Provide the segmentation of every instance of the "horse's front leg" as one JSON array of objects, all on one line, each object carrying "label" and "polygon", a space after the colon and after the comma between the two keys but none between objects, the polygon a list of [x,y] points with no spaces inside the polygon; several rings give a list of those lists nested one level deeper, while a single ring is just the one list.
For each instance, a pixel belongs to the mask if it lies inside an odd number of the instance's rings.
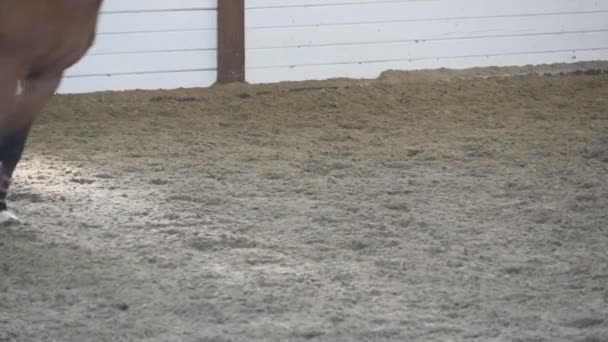
[{"label": "horse's front leg", "polygon": [[[0,224],[9,224],[18,222],[17,216],[8,209],[6,201],[11,180],[14,172],[22,156],[30,129],[37,115],[42,109],[56,90],[61,80],[61,74],[46,74],[24,80],[21,95],[16,101],[15,111],[5,120],[6,124],[0,142]],[[17,91],[15,86],[14,93]]]},{"label": "horse's front leg", "polygon": [[28,134],[29,130],[29,126],[27,126],[15,131],[8,133],[0,143],[0,224],[10,224],[19,221],[15,214],[8,210],[6,200],[12,176],[15,169],[21,158]]},{"label": "horse's front leg", "polygon": [[[10,180],[9,173],[2,156],[5,154],[5,143],[10,135],[12,130],[12,121],[15,115],[16,107],[16,98],[18,74],[17,64],[14,58],[0,55],[0,224],[4,224],[13,222],[17,219],[13,214],[7,211],[5,199],[8,191]],[[2,45],[0,48],[4,48]]]}]

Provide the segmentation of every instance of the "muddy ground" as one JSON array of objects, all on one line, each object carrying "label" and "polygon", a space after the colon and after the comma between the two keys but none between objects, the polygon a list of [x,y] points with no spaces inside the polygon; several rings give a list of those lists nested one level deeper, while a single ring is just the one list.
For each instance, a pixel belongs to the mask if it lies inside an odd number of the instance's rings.
[{"label": "muddy ground", "polygon": [[56,97],[38,121],[15,179],[10,204],[24,222],[0,229],[0,341],[508,341],[608,341],[608,75],[537,76],[464,80],[408,74],[389,74],[377,81],[331,81],[252,86],[228,86],[199,90],[105,93]]}]

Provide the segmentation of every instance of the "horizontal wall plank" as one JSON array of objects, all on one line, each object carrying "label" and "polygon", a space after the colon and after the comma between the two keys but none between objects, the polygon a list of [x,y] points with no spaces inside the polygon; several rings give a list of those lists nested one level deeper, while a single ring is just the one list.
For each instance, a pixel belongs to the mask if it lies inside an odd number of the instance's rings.
[{"label": "horizontal wall plank", "polygon": [[216,69],[217,65],[216,50],[201,50],[199,51],[176,51],[144,53],[113,54],[107,55],[87,55],[83,60],[67,70],[66,75],[71,76],[124,74],[169,71],[199,70],[202,69]]},{"label": "horizontal wall plank", "polygon": [[608,48],[608,32],[590,32],[588,33],[572,33],[555,35],[551,34],[534,36],[499,37],[436,40],[412,42],[401,42],[358,45],[322,46],[295,48],[265,49],[248,50],[247,68],[258,68],[282,66],[358,63],[430,58],[444,58],[483,55],[490,55],[549,52],[554,51]]},{"label": "horizontal wall plank", "polygon": [[112,13],[99,15],[98,34],[111,33],[153,32],[167,31],[186,30],[216,29],[217,25],[217,12],[214,10],[195,10],[191,11],[146,12],[130,13]]},{"label": "horizontal wall plank", "polygon": [[144,52],[161,51],[190,50],[217,49],[217,30],[194,30],[192,31],[145,32],[141,33],[109,34],[101,34],[97,36],[94,44],[88,55],[116,53]]},{"label": "horizontal wall plank", "polygon": [[402,2],[425,1],[440,1],[438,0],[291,0],[287,1],[283,0],[246,0],[246,9],[266,8],[277,7],[292,7],[315,6],[344,5],[348,5],[360,3],[378,4],[392,2]]},{"label": "horizontal wall plank", "polygon": [[608,1],[586,0],[536,0],[532,1],[524,0],[498,1],[463,0],[440,0],[438,1],[414,1],[379,3],[367,3],[346,5],[268,8],[248,9],[246,17],[246,24],[247,28],[270,27],[284,27],[347,24],[348,23],[367,23],[397,21],[426,20],[434,20],[452,18],[490,17],[585,12],[608,11]]},{"label": "horizontal wall plank", "polygon": [[125,75],[99,76],[77,77],[68,77],[64,78],[58,92],[63,94],[74,93],[83,93],[108,90],[117,91],[140,89],[144,90],[167,89],[207,87],[215,83],[217,72],[213,70],[205,71],[178,72],[168,73],[137,74]]},{"label": "horizontal wall plank", "polygon": [[608,30],[608,12],[593,13],[565,14],[555,15],[483,18],[449,19],[438,21],[420,21],[356,24],[351,24],[332,26],[317,26],[249,29],[247,37],[247,49],[282,47],[291,47],[369,43],[457,38],[476,37],[502,35],[523,35],[536,34]]},{"label": "horizontal wall plank", "polygon": [[118,12],[131,11],[135,12],[150,11],[165,11],[172,10],[195,9],[213,9],[217,8],[217,0],[173,0],[169,1],[165,0],[105,0],[102,6],[102,12],[106,13],[111,12]]},{"label": "horizontal wall plank", "polygon": [[269,83],[287,81],[321,80],[325,79],[338,78],[372,79],[377,77],[385,70],[416,70],[445,68],[462,69],[476,67],[537,65],[557,63],[589,61],[608,60],[608,48],[598,50],[576,51],[566,51],[543,53],[514,54],[491,56],[474,56],[458,58],[436,58],[383,62],[357,63],[334,65],[322,65],[287,67],[277,67],[265,69],[249,69],[248,74],[248,81],[252,83]]}]

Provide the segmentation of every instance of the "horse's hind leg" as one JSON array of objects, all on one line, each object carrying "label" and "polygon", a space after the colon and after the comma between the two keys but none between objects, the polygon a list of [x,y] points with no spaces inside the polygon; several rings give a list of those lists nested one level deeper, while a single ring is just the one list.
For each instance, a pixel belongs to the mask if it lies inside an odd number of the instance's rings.
[{"label": "horse's hind leg", "polygon": [[18,221],[17,217],[8,210],[6,200],[10,181],[14,171],[21,158],[31,126],[37,115],[55,92],[61,80],[61,74],[54,74],[50,75],[44,75],[28,79],[24,81],[23,88],[21,96],[17,99],[16,106],[13,116],[9,118],[10,130],[5,130],[0,145],[0,162],[3,166],[0,170],[0,224],[14,223]]}]

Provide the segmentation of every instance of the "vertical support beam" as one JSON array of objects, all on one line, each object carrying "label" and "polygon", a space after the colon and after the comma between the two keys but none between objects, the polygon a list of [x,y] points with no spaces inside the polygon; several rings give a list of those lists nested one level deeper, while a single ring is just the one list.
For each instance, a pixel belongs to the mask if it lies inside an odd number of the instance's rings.
[{"label": "vertical support beam", "polygon": [[218,0],[218,83],[245,82],[245,0]]}]

